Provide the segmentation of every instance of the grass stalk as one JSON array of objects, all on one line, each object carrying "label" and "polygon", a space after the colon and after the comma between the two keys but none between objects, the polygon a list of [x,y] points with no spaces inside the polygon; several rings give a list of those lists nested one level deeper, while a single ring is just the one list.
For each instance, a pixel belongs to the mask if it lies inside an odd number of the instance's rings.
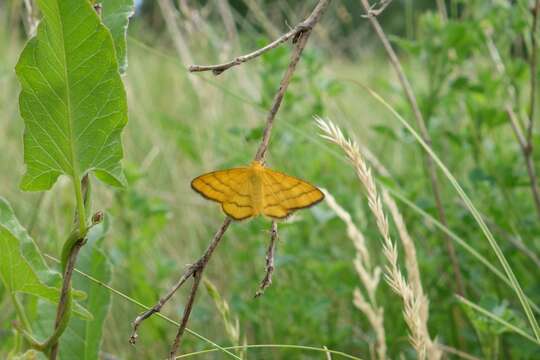
[{"label": "grass stalk", "polygon": [[[406,97],[412,110],[423,141],[431,146],[432,141],[424,118],[411,85],[405,73],[400,61],[377,18],[370,6],[368,0],[359,0],[367,14],[368,19],[384,48],[387,54],[391,64],[397,75]],[[437,176],[436,169],[431,158],[426,155],[423,157],[430,182],[435,203],[440,221],[447,226],[446,214],[443,206],[439,182]],[[465,294],[465,289],[458,259],[453,244],[450,239],[445,238],[445,245],[450,259],[455,280],[455,291],[461,295]],[[454,318],[457,324],[462,322],[459,316]]]},{"label": "grass stalk", "polygon": [[404,317],[410,331],[410,341],[419,359],[440,359],[442,352],[430,338],[427,325],[428,313],[427,308],[428,300],[426,296],[415,291],[409,281],[403,276],[398,263],[398,253],[396,245],[391,239],[388,221],[383,209],[382,203],[370,169],[360,153],[358,145],[353,141],[344,137],[340,129],[331,122],[320,119],[316,119],[318,126],[322,132],[321,137],[338,145],[343,151],[355,169],[358,177],[365,190],[368,200],[368,205],[375,218],[377,226],[383,240],[383,252],[388,262],[385,268],[385,277],[392,290],[402,298]]},{"label": "grass stalk", "polygon": [[540,328],[524,293],[514,273],[502,251],[482,217],[468,196],[455,178],[431,148],[401,115],[377,93],[368,87],[362,86],[366,91],[389,110],[395,118],[399,120],[415,138],[443,172],[454,188],[479,226],[503,268],[506,275],[522,306],[536,339],[540,341]]}]

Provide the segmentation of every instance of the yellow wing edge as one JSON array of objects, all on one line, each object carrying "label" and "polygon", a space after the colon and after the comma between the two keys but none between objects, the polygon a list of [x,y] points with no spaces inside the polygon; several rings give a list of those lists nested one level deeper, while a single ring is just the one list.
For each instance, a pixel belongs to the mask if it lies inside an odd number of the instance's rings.
[{"label": "yellow wing edge", "polygon": [[263,213],[263,215],[273,219],[277,219],[281,220],[286,219],[292,215],[296,210],[304,209],[312,207],[324,200],[325,196],[319,188],[315,186],[310,183],[306,182],[310,185],[314,186],[314,189],[318,191],[320,198],[309,204],[309,205],[297,207],[291,207],[286,209],[287,211],[286,215],[282,216],[271,216]]},{"label": "yellow wing edge", "polygon": [[196,183],[198,181],[202,181],[201,179],[216,172],[215,170],[215,172],[211,172],[209,173],[203,174],[193,179],[190,184],[191,188],[205,198],[205,199],[220,203],[222,202],[218,200],[210,197],[206,195],[203,191],[197,188]]},{"label": "yellow wing edge", "polygon": [[[210,175],[222,172],[233,170],[245,170],[245,168],[230,168],[232,169],[219,170],[206,173],[198,176],[191,181],[190,185],[192,189],[206,199],[214,202],[219,203],[222,210],[226,215],[230,217],[236,221],[240,221],[245,220],[253,216],[254,215],[250,215],[243,217],[238,217],[231,213],[225,210],[225,202],[219,200],[214,198],[212,198],[207,195],[201,190],[197,188],[196,183],[197,181],[201,181],[201,179]],[[207,185],[208,184],[203,181]]]},{"label": "yellow wing edge", "polygon": [[[316,186],[308,181],[272,169],[266,168],[266,170],[288,177],[307,184],[311,187],[318,192],[319,198],[311,203],[305,206],[293,207],[287,208],[287,214],[281,217],[277,216],[272,216],[264,215],[271,218],[276,219],[282,220],[287,218],[293,214],[297,210],[302,209],[309,208],[316,205],[322,201],[325,197],[324,193]],[[222,210],[226,215],[237,221],[246,220],[254,215],[250,215],[243,217],[237,217],[231,213],[227,212],[224,208],[225,202],[212,198],[208,196],[201,190],[196,187],[196,182],[209,175],[231,170],[235,170],[246,169],[242,167],[240,168],[234,168],[209,172],[198,176],[192,180],[190,184],[191,188],[205,198],[211,201],[219,203]]]},{"label": "yellow wing edge", "polygon": [[286,177],[295,179],[295,180],[306,184],[310,186],[318,192],[319,198],[311,203],[305,206],[293,207],[287,208],[287,214],[281,217],[277,216],[273,216],[265,215],[271,218],[276,219],[280,219],[280,220],[288,218],[290,216],[297,210],[313,207],[319,203],[324,200],[325,196],[323,192],[315,185],[310,182],[300,178],[278,171],[266,167],[266,171],[277,173],[281,175]]}]

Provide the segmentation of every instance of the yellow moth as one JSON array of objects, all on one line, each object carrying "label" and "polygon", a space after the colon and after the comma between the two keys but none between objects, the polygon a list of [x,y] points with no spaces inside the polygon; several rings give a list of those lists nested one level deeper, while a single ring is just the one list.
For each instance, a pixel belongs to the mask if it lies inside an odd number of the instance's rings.
[{"label": "yellow moth", "polygon": [[220,203],[223,210],[227,215],[236,220],[242,220],[260,215],[276,219],[283,219],[290,215],[295,210],[312,206],[324,199],[324,194],[316,187],[305,181],[265,167],[260,161],[253,161],[249,166],[211,172],[195,178],[191,183],[192,188],[206,198]]}]

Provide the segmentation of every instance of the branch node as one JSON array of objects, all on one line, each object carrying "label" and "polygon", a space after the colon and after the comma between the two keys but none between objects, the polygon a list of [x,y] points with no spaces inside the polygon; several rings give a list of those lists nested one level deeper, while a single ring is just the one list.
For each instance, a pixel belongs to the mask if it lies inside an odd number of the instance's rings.
[{"label": "branch node", "polygon": [[[328,6],[331,0],[319,0],[311,14],[293,29],[267,45],[249,54],[237,57],[226,63],[215,65],[192,65],[188,67],[190,72],[212,71],[213,75],[218,75],[230,68],[251,60],[293,38],[294,44],[289,64],[283,76],[267,117],[262,140],[255,156],[256,160],[263,161],[268,146],[273,123],[293,74],[312,30]],[[160,309],[189,278],[193,276],[193,282],[176,337],[168,358],[173,359],[180,345],[192,308],[203,272],[215,249],[218,245],[233,219],[226,217],[223,223],[214,236],[207,249],[197,262],[189,266],[179,280],[160,301],[157,305],[136,317],[132,324],[132,333],[130,339],[130,343],[134,344],[138,336],[137,331],[138,327],[142,322]],[[256,296],[260,295],[271,282],[271,275],[274,268],[273,261],[274,244],[277,237],[277,224],[272,222],[271,242],[267,256],[267,268],[266,275]]]},{"label": "branch node", "polygon": [[277,224],[274,220],[272,226],[270,233],[270,242],[267,250],[266,257],[266,273],[259,286],[259,287],[254,296],[256,298],[261,296],[264,292],[272,283],[272,276],[274,269],[274,260],[276,240],[278,239]]}]

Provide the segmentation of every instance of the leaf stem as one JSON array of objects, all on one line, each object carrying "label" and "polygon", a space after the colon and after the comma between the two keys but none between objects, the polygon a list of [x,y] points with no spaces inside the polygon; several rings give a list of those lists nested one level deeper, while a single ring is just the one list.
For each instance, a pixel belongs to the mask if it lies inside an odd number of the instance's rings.
[{"label": "leaf stem", "polygon": [[78,176],[74,176],[73,180],[76,202],[77,212],[79,231],[81,235],[86,233],[87,228],[86,219],[86,212],[84,200],[82,190],[81,182]]},{"label": "leaf stem", "polygon": [[[56,315],[54,331],[50,338],[46,341],[47,349],[50,347],[49,360],[55,360],[58,352],[58,341],[68,325],[71,314],[72,299],[71,290],[71,280],[77,257],[80,250],[86,241],[86,236],[89,228],[86,219],[86,206],[89,202],[89,197],[90,181],[87,173],[80,181],[78,173],[74,173],[73,178],[76,202],[76,214],[75,221],[79,231],[75,231],[70,234],[62,251],[62,261],[63,281]],[[84,188],[84,196],[83,193],[83,186]]]}]

